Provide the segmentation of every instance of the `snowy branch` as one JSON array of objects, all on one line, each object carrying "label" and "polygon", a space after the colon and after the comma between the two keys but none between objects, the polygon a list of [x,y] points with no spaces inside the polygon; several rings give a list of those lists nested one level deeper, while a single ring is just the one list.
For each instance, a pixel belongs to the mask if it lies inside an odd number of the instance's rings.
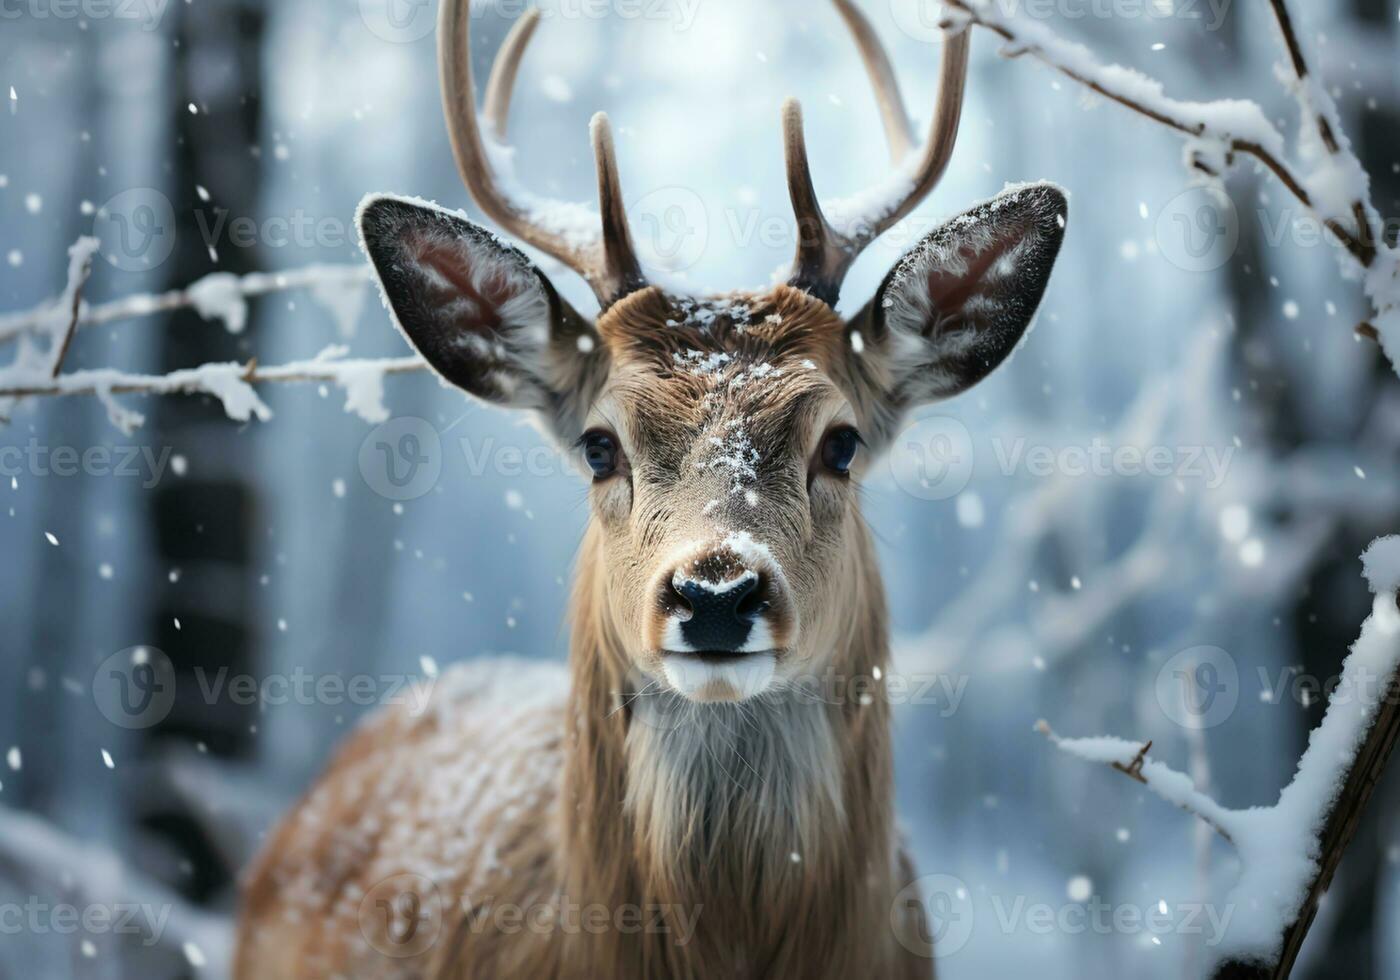
[{"label": "snowy branch", "polygon": [[[1284,139],[1256,103],[1240,100],[1185,102],[1168,97],[1160,83],[1132,69],[1101,63],[1087,48],[1064,40],[1043,25],[1011,19],[991,0],[946,0],[957,18],[989,30],[1007,42],[1001,53],[1008,58],[1028,55],[1086,88],[1186,137],[1186,161],[1194,171],[1212,178],[1223,176],[1241,153],[1253,157],[1274,174],[1294,198],[1333,234],[1364,275],[1364,290],[1374,309],[1374,323],[1361,323],[1358,334],[1381,342],[1393,366],[1400,373],[1400,255],[1377,236],[1379,224],[1369,194],[1369,179],[1343,133],[1334,103],[1310,72],[1283,0],[1269,0],[1291,61],[1292,79],[1286,85],[1302,111],[1304,124],[1298,138],[1298,156],[1313,168],[1305,173],[1288,160]],[[1321,148],[1313,146],[1313,132]]]},{"label": "snowy branch", "polygon": [[[0,318],[0,341],[18,340],[16,360],[0,370],[0,423],[17,399],[40,396],[94,395],[102,401],[113,424],[127,434],[144,422],[142,414],[121,406],[113,396],[130,393],[211,395],[218,398],[228,416],[235,421],[268,420],[272,414],[253,389],[256,384],[310,382],[333,383],[346,390],[346,409],[375,424],[390,417],[383,404],[383,380],[387,375],[424,371],[427,364],[417,357],[347,360],[348,348],[332,345],[310,360],[268,367],[250,363],[211,363],[162,375],[148,375],[101,369],[60,373],[77,328],[193,307],[205,319],[220,319],[231,333],[246,327],[248,298],[295,288],[307,288],[335,314],[343,334],[351,332],[372,275],[367,265],[316,265],[286,273],[212,274],[183,289],[156,295],[137,295],[90,307],[81,298],[99,242],[83,237],[71,248],[67,284],[61,296],[30,311]],[[46,339],[43,350],[34,343]]]},{"label": "snowy branch", "polygon": [[334,345],[310,360],[269,367],[258,366],[257,361],[213,363],[160,375],[129,374],[110,369],[78,371],[48,379],[0,372],[0,398],[43,396],[95,395],[103,402],[114,425],[128,432],[145,421],[141,415],[120,406],[112,396],[129,393],[211,395],[219,399],[228,417],[236,421],[269,420],[273,415],[251,386],[268,383],[331,382],[346,390],[346,409],[373,423],[383,422],[390,416],[382,401],[384,376],[427,370],[426,362],[416,356],[368,360],[340,360],[348,350]]},{"label": "snowy branch", "polygon": [[1085,761],[1106,764],[1145,785],[1158,796],[1199,817],[1235,846],[1243,869],[1227,901],[1240,912],[1219,951],[1214,978],[1287,978],[1318,907],[1400,733],[1400,535],[1376,540],[1362,558],[1376,601],[1348,657],[1321,724],[1314,730],[1293,778],[1273,806],[1228,810],[1195,787],[1189,777],[1146,755],[1151,745],[1112,737],[1062,739],[1043,721],[1036,726],[1062,750]]},{"label": "snowy branch", "polygon": [[[296,289],[308,289],[335,313],[343,335],[350,333],[364,295],[352,288],[372,283],[372,270],[364,263],[340,265],[314,264],[296,270],[272,273],[252,273],[240,276],[222,272],[211,273],[186,287],[157,294],[138,294],[94,305],[81,303],[77,326],[88,327],[193,308],[206,320],[220,319],[231,333],[241,332],[247,321],[246,299]],[[41,332],[56,308],[65,307],[62,297],[25,311],[0,315],[0,344],[31,334]]]}]

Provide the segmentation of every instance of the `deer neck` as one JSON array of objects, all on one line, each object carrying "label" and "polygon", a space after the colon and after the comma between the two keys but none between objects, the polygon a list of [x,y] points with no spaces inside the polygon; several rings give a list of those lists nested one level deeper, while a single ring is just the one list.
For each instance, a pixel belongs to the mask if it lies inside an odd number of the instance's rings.
[{"label": "deer neck", "polygon": [[[564,775],[563,818],[565,886],[596,900],[705,907],[705,924],[731,937],[768,922],[809,923],[815,929],[838,917],[848,924],[870,894],[870,883],[892,875],[894,855],[889,707],[875,680],[887,667],[886,615],[872,547],[862,528],[843,574],[852,610],[836,637],[826,638],[834,655],[818,682],[735,705],[693,705],[647,690],[645,679],[633,676],[607,612],[597,536],[591,531],[585,540],[573,613],[571,717],[572,731]],[[752,916],[757,902],[765,914]]]}]

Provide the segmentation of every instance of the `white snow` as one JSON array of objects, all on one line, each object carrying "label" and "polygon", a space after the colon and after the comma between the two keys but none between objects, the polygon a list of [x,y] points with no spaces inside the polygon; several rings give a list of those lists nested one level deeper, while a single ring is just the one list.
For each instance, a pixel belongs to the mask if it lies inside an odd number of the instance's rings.
[{"label": "white snow", "polygon": [[1381,538],[1373,541],[1361,557],[1365,575],[1373,592],[1379,595],[1400,590],[1400,535]]},{"label": "white snow", "polygon": [[187,291],[191,304],[204,320],[221,320],[229,333],[240,334],[246,327],[248,309],[237,275],[225,272],[215,272],[205,276],[189,286]]},{"label": "white snow", "polygon": [[[1341,680],[1330,698],[1324,719],[1312,732],[1294,776],[1274,805],[1231,811],[1197,790],[1188,776],[1144,755],[1138,772],[1152,792],[1207,821],[1231,841],[1239,854],[1242,872],[1226,901],[1235,911],[1223,941],[1211,953],[1220,961],[1275,962],[1285,930],[1296,919],[1317,871],[1319,836],[1382,700],[1386,681],[1400,665],[1400,611],[1396,604],[1396,591],[1400,586],[1400,535],[1374,541],[1363,557],[1367,577],[1376,593],[1373,609],[1343,666]],[[1087,761],[1131,769],[1144,747],[1141,743],[1110,737],[1063,739],[1042,723],[1040,727],[1061,750]]]}]

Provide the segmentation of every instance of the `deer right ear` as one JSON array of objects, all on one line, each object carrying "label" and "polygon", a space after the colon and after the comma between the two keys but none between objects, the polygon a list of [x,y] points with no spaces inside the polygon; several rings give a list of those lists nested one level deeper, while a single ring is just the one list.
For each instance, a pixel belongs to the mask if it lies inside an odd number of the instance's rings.
[{"label": "deer right ear", "polygon": [[365,198],[356,214],[363,247],[373,264],[385,300],[401,333],[443,379],[477,397],[496,404],[539,411],[550,419],[561,438],[574,439],[588,396],[589,383],[607,357],[590,324],[560,298],[545,276],[520,252],[485,229],[449,211],[421,201],[378,195]]},{"label": "deer right ear", "polygon": [[1047,182],[1014,187],[939,226],[896,264],[867,308],[851,326],[862,338],[852,344],[858,350],[868,341],[883,378],[876,385],[886,416],[894,419],[916,405],[951,397],[977,384],[1005,360],[1022,340],[1041,300],[1064,235],[1068,206],[1063,192]]}]

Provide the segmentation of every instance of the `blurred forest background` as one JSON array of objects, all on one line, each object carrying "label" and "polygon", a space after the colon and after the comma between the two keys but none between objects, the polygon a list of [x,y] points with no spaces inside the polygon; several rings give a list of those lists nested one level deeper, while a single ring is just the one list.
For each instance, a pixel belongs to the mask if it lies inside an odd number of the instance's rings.
[{"label": "blurred forest background", "polygon": [[[1155,755],[1190,772],[1228,806],[1273,803],[1323,708],[1298,679],[1333,677],[1370,606],[1356,557],[1369,539],[1400,527],[1400,391],[1375,346],[1353,338],[1361,300],[1279,186],[1245,166],[1224,202],[1188,185],[1179,139],[1027,62],[1003,60],[979,32],[958,150],[934,199],[856,265],[842,302],[852,312],[920,231],[1013,181],[1055,179],[1072,194],[1068,236],[1034,333],[1009,365],[969,396],[925,410],[909,438],[867,481],[865,512],[879,539],[903,671],[944,682],[897,712],[899,810],[922,871],[966,882],[975,920],[939,963],[941,977],[1191,977],[1200,936],[1006,924],[1017,904],[1183,907],[1228,888],[1232,865],[1189,819],[1115,774],[1055,754],[1031,728],[1043,716],[1063,733],[1153,738]],[[408,492],[375,476],[372,427],[314,384],[265,390],[274,420],[238,425],[211,398],[122,399],[148,420],[126,437],[93,398],[38,399],[14,407],[0,447],[34,448],[0,486],[0,893],[0,903],[136,900],[175,907],[162,941],[24,930],[0,937],[0,978],[221,976],[236,876],[273,820],[309,782],[366,705],[347,695],[276,702],[205,690],[221,677],[372,677],[371,701],[393,694],[384,678],[430,678],[438,665],[505,652],[561,660],[568,572],[587,514],[584,488],[521,422],[412,374],[388,381],[392,415],[425,419],[437,437],[435,480]],[[178,288],[212,272],[278,271],[360,259],[350,220],[366,191],[410,193],[476,214],[456,176],[441,120],[430,3],[399,0],[143,0],[113,5],[17,0],[0,6],[0,312],[31,308],[62,289],[70,242],[107,229],[86,295],[92,301]],[[888,161],[872,96],[850,39],[830,6],[811,0],[653,0],[595,5],[544,0],[547,17],[525,62],[511,121],[520,178],[534,190],[571,200],[593,199],[587,118],[610,111],[637,236],[654,261],[699,290],[759,285],[792,255],[779,132],[780,100],[801,96],[819,189],[853,193],[885,175]],[[1290,129],[1296,112],[1272,74],[1282,54],[1265,3],[1061,0],[1026,6],[1056,30],[1160,79],[1177,98],[1251,97]],[[68,365],[157,373],[217,360],[295,361],[342,342],[360,357],[408,353],[366,283],[256,298],[242,333],[187,310],[82,331]],[[1336,95],[1385,217],[1400,214],[1400,48],[1395,0],[1292,4],[1315,70]],[[1337,877],[1295,977],[1400,978],[1400,776],[1390,773]],[[867,0],[919,121],[931,111],[939,50],[922,0]],[[156,725],[123,727],[102,710],[103,664],[145,644],[172,664],[175,697]],[[115,260],[111,201],[131,191],[170,203],[169,255],[142,267]],[[1163,693],[1178,653],[1213,647],[1230,709],[1185,726]],[[1016,449],[1084,450],[1166,448],[1170,473],[1038,471]],[[65,477],[29,461],[63,447],[146,448],[137,476],[93,472]],[[479,81],[519,5],[500,0],[475,22]],[[918,440],[955,482],[918,483]],[[596,308],[580,281],[541,262],[579,308]]]}]

